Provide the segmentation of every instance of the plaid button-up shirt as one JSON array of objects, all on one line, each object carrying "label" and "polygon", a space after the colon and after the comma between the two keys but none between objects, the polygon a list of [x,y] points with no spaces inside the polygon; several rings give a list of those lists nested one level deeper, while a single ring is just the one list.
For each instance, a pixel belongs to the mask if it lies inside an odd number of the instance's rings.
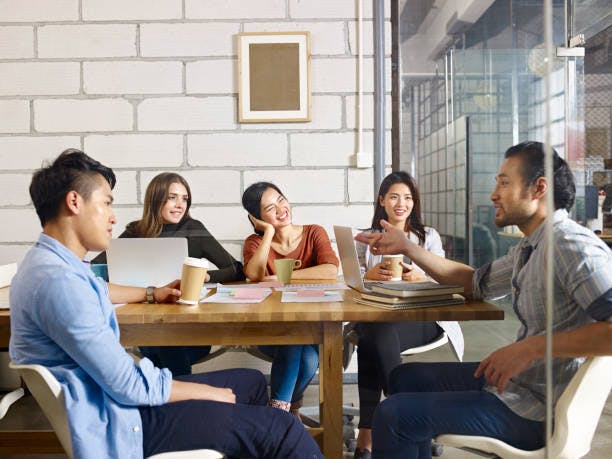
[{"label": "plaid button-up shirt", "polygon": [[[553,328],[555,333],[568,331],[595,321],[612,321],[612,252],[601,240],[590,231],[571,220],[565,210],[558,210],[553,214],[554,250],[554,297]],[[543,222],[530,237],[524,238],[504,256],[478,269],[474,275],[473,286],[475,298],[493,299],[511,294],[514,311],[522,324],[518,331],[517,341],[533,335],[545,335],[546,319],[546,243],[547,237]],[[520,416],[541,422],[545,417],[545,360],[534,360],[528,369],[511,379],[503,393],[499,396],[495,388],[487,387],[489,391],[496,394],[507,406]],[[554,404],[584,359],[577,358],[554,358],[553,362]]]}]

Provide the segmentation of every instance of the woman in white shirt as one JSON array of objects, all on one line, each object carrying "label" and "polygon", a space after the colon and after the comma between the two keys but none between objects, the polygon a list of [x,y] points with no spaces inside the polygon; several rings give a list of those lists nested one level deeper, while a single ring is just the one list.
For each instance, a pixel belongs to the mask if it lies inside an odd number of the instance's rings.
[{"label": "woman in white shirt", "polygon": [[[354,459],[367,459],[371,458],[372,440],[371,424],[374,411],[380,400],[382,392],[386,393],[389,374],[393,368],[401,363],[401,351],[431,342],[448,329],[453,329],[449,334],[457,337],[462,341],[461,331],[457,322],[373,322],[354,324],[355,330],[359,337],[357,348],[358,358],[358,384],[360,405],[359,432]],[[384,219],[393,225],[403,230],[410,239],[439,256],[445,256],[439,234],[435,229],[424,226],[422,220],[419,193],[414,179],[405,171],[390,173],[381,183],[373,217],[371,231],[383,231],[379,220]],[[391,280],[392,273],[380,255],[372,255],[366,245],[357,243],[360,264],[366,280]],[[402,278],[406,281],[420,281],[429,280],[423,271],[405,256],[402,264],[404,268]]]}]

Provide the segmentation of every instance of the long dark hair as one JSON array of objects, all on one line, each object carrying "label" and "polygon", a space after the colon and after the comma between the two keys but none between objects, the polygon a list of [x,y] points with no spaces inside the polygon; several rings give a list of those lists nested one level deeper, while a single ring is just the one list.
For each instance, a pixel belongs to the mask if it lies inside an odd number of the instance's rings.
[{"label": "long dark hair", "polygon": [[404,231],[408,233],[411,231],[417,235],[420,245],[423,245],[425,241],[425,227],[422,221],[421,214],[420,195],[415,180],[407,173],[403,171],[392,172],[392,173],[385,177],[381,184],[375,204],[374,214],[371,225],[372,229],[381,231],[382,227],[379,220],[383,219],[388,220],[388,216],[380,201],[388,192],[392,185],[400,183],[405,184],[410,189],[413,202],[413,207],[411,212],[405,223]]},{"label": "long dark hair", "polygon": [[176,173],[167,172],[159,174],[153,178],[147,187],[145,194],[143,213],[142,218],[127,225],[126,229],[138,237],[158,237],[161,233],[163,225],[162,209],[168,199],[170,185],[177,182],[186,188],[188,195],[187,206],[181,222],[190,218],[189,211],[191,205],[192,199],[191,191],[188,183],[182,176]]},{"label": "long dark hair", "polygon": [[[275,185],[269,182],[257,182],[250,185],[244,192],[242,196],[242,204],[245,210],[256,218],[261,220],[261,199],[265,191],[271,188],[278,192],[281,196],[285,197],[279,188]],[[249,221],[255,229],[256,234],[263,235],[263,232],[257,230],[249,218]]]}]

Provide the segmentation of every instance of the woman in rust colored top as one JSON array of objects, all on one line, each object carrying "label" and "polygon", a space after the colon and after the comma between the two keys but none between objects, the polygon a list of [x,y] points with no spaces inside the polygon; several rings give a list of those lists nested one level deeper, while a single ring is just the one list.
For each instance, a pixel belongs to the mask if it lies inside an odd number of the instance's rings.
[{"label": "woman in rust colored top", "polygon": [[[257,182],[247,188],[242,197],[243,206],[249,213],[249,218],[256,232],[246,239],[243,250],[244,260],[244,273],[252,282],[275,278],[274,260],[284,258],[301,259],[301,267],[293,272],[292,279],[336,279],[339,263],[324,229],[317,225],[293,225],[291,215],[291,207],[280,189],[270,182]],[[293,412],[297,415],[304,391],[318,368],[318,347],[314,345],[282,345],[280,346],[260,346],[260,350],[273,358],[271,374],[271,398],[269,404],[274,407]]]}]

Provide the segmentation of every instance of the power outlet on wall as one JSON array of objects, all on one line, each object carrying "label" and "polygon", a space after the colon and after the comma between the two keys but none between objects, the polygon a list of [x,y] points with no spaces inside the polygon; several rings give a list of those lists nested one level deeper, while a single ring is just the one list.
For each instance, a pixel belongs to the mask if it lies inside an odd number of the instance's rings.
[{"label": "power outlet on wall", "polygon": [[353,166],[357,168],[369,168],[373,166],[373,157],[372,153],[362,152],[358,152],[353,155]]}]

